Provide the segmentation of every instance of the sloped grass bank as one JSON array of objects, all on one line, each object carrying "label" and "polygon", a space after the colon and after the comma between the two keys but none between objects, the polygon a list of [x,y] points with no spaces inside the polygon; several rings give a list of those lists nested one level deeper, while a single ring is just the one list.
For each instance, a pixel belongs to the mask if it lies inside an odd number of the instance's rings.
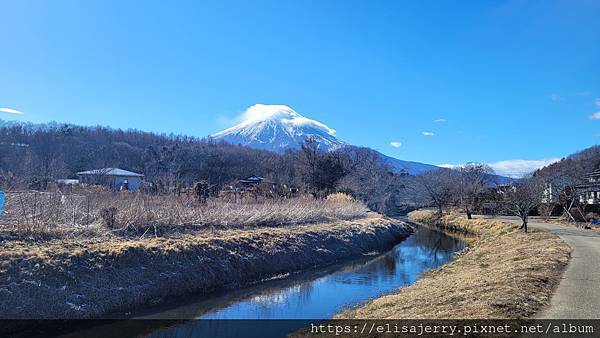
[{"label": "sloped grass bank", "polygon": [[468,220],[461,216],[448,215],[439,220],[434,213],[423,211],[415,211],[408,215],[413,221],[432,227],[455,230],[469,235],[470,249],[459,256],[452,262],[436,270],[430,271],[421,279],[411,286],[401,289],[396,293],[384,296],[374,300],[361,307],[341,313],[335,318],[344,319],[368,318],[389,319],[510,319],[530,317],[547,304],[570,258],[570,247],[555,235],[546,232],[536,231],[526,234],[518,230],[516,225],[492,220],[480,219]]},{"label": "sloped grass bank", "polygon": [[62,238],[41,242],[12,239],[0,242],[0,319],[31,318],[41,319],[58,318],[97,318],[109,313],[151,303],[156,303],[167,297],[191,293],[202,294],[220,288],[240,286],[282,274],[291,273],[363,255],[374,251],[387,249],[412,232],[410,225],[374,214],[369,214],[360,219],[283,227],[261,227],[242,229],[209,230],[169,237],[129,239],[109,238]]}]

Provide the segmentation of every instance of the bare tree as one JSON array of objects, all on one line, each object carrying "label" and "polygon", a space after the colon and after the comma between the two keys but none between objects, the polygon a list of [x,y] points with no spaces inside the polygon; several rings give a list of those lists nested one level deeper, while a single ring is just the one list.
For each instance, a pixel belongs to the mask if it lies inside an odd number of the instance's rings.
[{"label": "bare tree", "polygon": [[484,195],[487,187],[489,187],[493,182],[494,172],[489,165],[480,163],[468,163],[458,169],[458,177],[459,179],[455,188],[456,190],[454,194],[458,205],[465,213],[468,219],[472,219],[472,212],[480,208],[484,200]]},{"label": "bare tree", "polygon": [[445,209],[451,204],[453,197],[453,185],[456,181],[456,171],[454,170],[441,168],[439,169],[427,172],[421,175],[416,176],[417,188],[421,188],[423,193],[429,198],[429,203],[436,207],[439,216],[441,217]]},{"label": "bare tree", "polygon": [[561,206],[563,211],[566,216],[568,221],[575,221],[572,211],[579,201],[579,196],[577,193],[576,186],[584,182],[585,173],[580,167],[572,166],[565,170],[553,172],[551,171],[542,172],[539,176],[544,180],[545,184],[544,203],[553,206],[555,203]]},{"label": "bare tree", "polygon": [[373,210],[389,214],[393,214],[397,212],[397,200],[401,195],[404,188],[403,184],[400,179],[401,175],[393,173],[392,169],[382,158],[378,153],[368,148],[352,147],[347,147],[343,150],[346,155],[347,161],[346,165],[347,169],[347,175],[340,179],[337,185],[337,189],[351,194],[364,202]]},{"label": "bare tree", "polygon": [[528,177],[502,191],[502,200],[507,211],[511,214],[517,216],[522,220],[522,224],[520,228],[527,232],[528,230],[528,221],[530,213],[541,204],[544,197],[545,183],[538,177]]}]

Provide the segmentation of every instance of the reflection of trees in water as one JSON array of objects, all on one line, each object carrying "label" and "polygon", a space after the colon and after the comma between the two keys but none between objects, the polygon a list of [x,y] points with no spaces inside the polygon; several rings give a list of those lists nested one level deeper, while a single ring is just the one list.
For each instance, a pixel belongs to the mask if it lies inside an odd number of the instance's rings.
[{"label": "reflection of trees in water", "polygon": [[251,302],[255,304],[261,308],[266,308],[270,307],[274,304],[278,304],[285,303],[292,296],[296,294],[302,294],[303,290],[301,286],[304,284],[309,284],[311,283],[303,283],[303,284],[297,285],[281,290],[273,292],[264,292],[251,298]]},{"label": "reflection of trees in water", "polygon": [[[313,298],[313,293],[337,286],[341,283],[356,285],[356,291],[351,294],[361,294],[362,290],[359,286],[366,286],[365,290],[396,288],[415,281],[422,271],[437,267],[451,259],[454,253],[464,247],[464,242],[434,230],[421,227],[414,234],[385,254],[326,268],[280,280],[269,281],[255,286],[238,290],[229,290],[220,296],[171,309],[166,317],[173,318],[227,318],[229,313],[245,317],[253,314],[264,319],[285,313],[295,313],[313,305],[320,300]],[[286,304],[293,304],[293,308],[287,309]]]},{"label": "reflection of trees in water", "polygon": [[339,274],[338,282],[347,284],[368,285],[373,285],[385,281],[411,281],[420,271],[436,267],[445,262],[449,261],[453,257],[454,253],[464,248],[464,243],[459,239],[447,235],[441,232],[422,227],[416,231],[414,235],[402,242],[393,250],[383,255],[361,264],[362,266],[355,266]]},{"label": "reflection of trees in water", "polygon": [[385,254],[367,262],[360,268],[350,272],[348,276],[348,282],[355,284],[371,284],[382,279],[386,279],[393,278],[396,274],[398,266],[402,261],[403,259],[397,250],[393,250]]},{"label": "reflection of trees in water", "polygon": [[399,257],[394,257],[398,255],[397,254],[395,255],[385,255],[382,260],[382,271],[384,271],[389,275],[391,275],[395,274],[397,266],[397,258]]},{"label": "reflection of trees in water", "polygon": [[464,248],[464,242],[457,238],[452,237],[445,234],[441,232],[429,229],[424,227],[420,227],[414,234],[415,243],[419,244],[425,247],[431,248],[433,252],[437,252],[452,253],[460,250]]},{"label": "reflection of trees in water", "polygon": [[268,310],[272,310],[274,304],[283,304],[287,303],[294,298],[299,300],[303,303],[309,300],[314,287],[314,281],[304,281],[297,284],[289,285],[281,285],[278,287],[269,288],[261,291],[260,294],[254,296],[249,299],[249,301],[262,311]]}]

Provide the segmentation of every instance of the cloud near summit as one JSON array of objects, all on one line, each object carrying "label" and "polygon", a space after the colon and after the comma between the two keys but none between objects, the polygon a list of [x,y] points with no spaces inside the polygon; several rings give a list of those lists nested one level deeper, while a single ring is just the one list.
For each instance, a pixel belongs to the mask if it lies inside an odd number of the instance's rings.
[{"label": "cloud near summit", "polygon": [[[548,158],[550,159],[532,160],[525,160],[519,159],[499,161],[487,164],[499,175],[515,178],[520,178],[536,170],[556,162],[560,160],[560,158]],[[461,166],[461,164],[440,164],[439,167],[452,168],[457,168]]]}]

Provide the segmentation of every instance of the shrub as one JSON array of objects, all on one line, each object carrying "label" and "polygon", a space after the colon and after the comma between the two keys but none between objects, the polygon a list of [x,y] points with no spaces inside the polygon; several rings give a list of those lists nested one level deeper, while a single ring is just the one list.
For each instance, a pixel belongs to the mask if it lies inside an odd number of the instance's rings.
[{"label": "shrub", "polygon": [[195,182],[193,186],[193,191],[195,196],[199,203],[203,204],[206,203],[207,198],[209,197],[210,187],[207,181],[203,180],[201,181]]},{"label": "shrub", "polygon": [[105,208],[100,209],[100,216],[102,220],[104,225],[111,229],[114,228],[117,223],[117,217],[118,209],[115,207],[109,207]]},{"label": "shrub", "polygon": [[585,218],[587,222],[591,222],[599,218],[600,218],[600,215],[596,213],[592,212],[588,212],[585,216]]},{"label": "shrub", "polygon": [[355,201],[355,199],[350,195],[345,193],[337,192],[339,193],[335,193],[329,194],[326,198],[326,200],[331,201]]},{"label": "shrub", "polygon": [[30,179],[30,180],[27,185],[28,189],[33,190],[45,190],[47,189],[49,184],[53,180],[49,177],[43,176],[35,176]]}]

